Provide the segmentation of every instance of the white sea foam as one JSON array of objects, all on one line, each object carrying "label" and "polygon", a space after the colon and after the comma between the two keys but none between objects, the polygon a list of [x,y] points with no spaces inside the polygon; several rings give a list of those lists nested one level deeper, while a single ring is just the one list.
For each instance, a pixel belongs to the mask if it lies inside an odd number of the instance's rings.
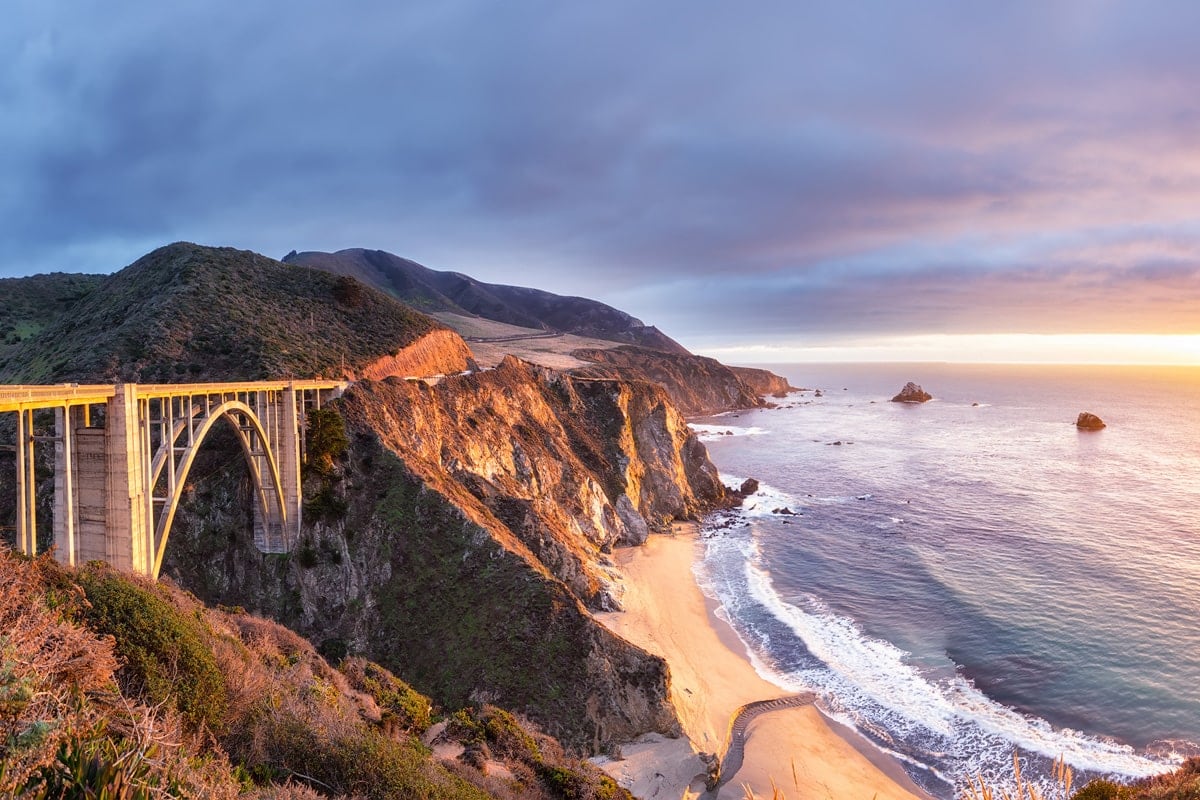
[{"label": "white sea foam", "polygon": [[[977,772],[1003,775],[1014,748],[1053,759],[1061,756],[1074,769],[1134,777],[1158,774],[1171,764],[1143,757],[1128,746],[1056,727],[993,701],[961,675],[947,680],[930,680],[908,661],[908,654],[888,642],[869,637],[850,619],[836,614],[816,598],[805,598],[801,607],[781,598],[754,550],[745,561],[744,574],[750,597],[785,624],[824,665],[774,680],[787,688],[811,687],[826,697],[831,715],[854,726],[875,731],[878,738],[916,741],[931,753],[945,753],[948,776],[960,781]],[[721,592],[722,603],[731,595]]]},{"label": "white sea foam", "polygon": [[733,436],[756,436],[768,434],[768,430],[757,426],[745,427],[722,425],[690,423],[691,428],[702,442],[715,441]]},{"label": "white sea foam", "polygon": [[[780,515],[772,513],[774,509],[787,508],[795,512],[799,512],[803,505],[799,499],[766,483],[760,481],[757,491],[745,499],[739,513],[744,517],[753,519],[765,517],[779,519]],[[728,473],[722,473],[723,482],[727,485],[738,487],[745,481],[744,477],[739,476]]]}]

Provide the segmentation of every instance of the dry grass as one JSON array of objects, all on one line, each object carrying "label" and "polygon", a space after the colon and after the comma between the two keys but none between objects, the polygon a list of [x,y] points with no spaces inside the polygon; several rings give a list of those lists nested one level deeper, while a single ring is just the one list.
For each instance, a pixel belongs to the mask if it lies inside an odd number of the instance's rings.
[{"label": "dry grass", "polygon": [[[771,777],[771,791],[770,800],[786,800],[786,796],[782,790]],[[791,762],[791,772],[793,780],[793,784],[798,796],[800,789],[797,767],[794,758]],[[756,795],[749,785],[743,783],[744,800],[758,800],[758,795]]]},{"label": "dry grass", "polygon": [[1048,793],[1044,793],[1036,786],[1023,780],[1019,756],[1014,751],[1013,760],[1014,790],[997,790],[986,784],[982,777],[978,776],[968,783],[967,789],[962,793],[963,800],[1058,800],[1067,800],[1072,797],[1073,773],[1061,757],[1055,762],[1052,775],[1054,784]]}]

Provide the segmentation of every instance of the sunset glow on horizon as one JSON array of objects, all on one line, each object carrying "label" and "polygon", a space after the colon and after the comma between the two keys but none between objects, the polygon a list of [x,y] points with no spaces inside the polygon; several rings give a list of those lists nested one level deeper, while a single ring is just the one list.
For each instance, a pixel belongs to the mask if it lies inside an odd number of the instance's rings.
[{"label": "sunset glow on horizon", "polygon": [[780,363],[913,362],[1115,365],[1200,367],[1200,335],[1108,334],[1062,334],[1048,335],[1026,334],[948,334],[890,337],[881,337],[875,341],[857,340],[832,341],[817,345],[751,345],[711,348],[701,351],[706,355],[731,363]]}]

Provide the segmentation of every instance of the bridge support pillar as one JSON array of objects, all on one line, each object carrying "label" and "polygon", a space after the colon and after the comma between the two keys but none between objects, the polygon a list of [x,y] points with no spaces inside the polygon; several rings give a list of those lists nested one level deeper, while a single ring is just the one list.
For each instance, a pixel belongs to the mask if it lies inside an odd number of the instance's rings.
[{"label": "bridge support pillar", "polygon": [[75,487],[77,473],[74,460],[75,440],[74,409],[66,406],[55,409],[55,466],[53,530],[57,559],[71,566],[77,565],[76,510],[78,505]]},{"label": "bridge support pillar", "polygon": [[300,406],[303,394],[296,391],[294,384],[290,384],[282,393],[282,424],[279,432],[277,456],[283,494],[283,504],[286,515],[284,541],[286,549],[290,550],[299,537],[302,516],[301,463],[301,431]]},{"label": "bridge support pillar", "polygon": [[32,556],[37,555],[36,492],[36,469],[33,432],[33,410],[18,410],[17,419],[16,465],[17,479],[17,516],[16,523],[18,548],[22,553]]},{"label": "bridge support pillar", "polygon": [[256,451],[252,466],[259,474],[263,492],[267,499],[265,509],[255,506],[255,544],[260,551],[266,553],[285,553],[290,551],[299,534],[302,507],[300,467],[301,457],[301,433],[298,401],[302,398],[291,383],[284,390],[260,393],[257,413],[269,437],[269,442],[258,442],[260,448],[269,449],[279,473],[281,496],[277,494],[273,483],[270,479],[271,467],[262,449]]},{"label": "bridge support pillar", "polygon": [[150,506],[149,465],[136,386],[131,384],[117,384],[114,399],[109,405],[105,425],[105,448],[107,472],[105,520],[106,560],[119,569],[153,577],[153,553],[150,543],[152,532],[147,510]]}]

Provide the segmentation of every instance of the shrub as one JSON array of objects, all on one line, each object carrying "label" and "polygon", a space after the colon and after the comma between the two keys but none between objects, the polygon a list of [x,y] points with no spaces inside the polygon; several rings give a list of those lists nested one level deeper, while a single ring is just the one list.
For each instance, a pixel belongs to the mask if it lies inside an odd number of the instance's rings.
[{"label": "shrub", "polygon": [[353,728],[323,729],[312,720],[284,716],[275,721],[267,741],[270,759],[276,770],[325,792],[362,796],[372,800],[390,800],[394,798],[427,798],[431,800],[484,800],[487,795],[432,763],[424,750],[412,739],[392,740],[375,729],[359,727]]},{"label": "shrub", "polygon": [[298,552],[298,561],[301,567],[305,569],[310,569],[316,566],[318,562],[317,552],[311,542],[306,541],[302,546]]},{"label": "shrub", "polygon": [[170,703],[195,728],[205,725],[215,731],[221,729],[227,702],[226,687],[211,648],[207,643],[208,631],[202,620],[185,613],[159,596],[153,588],[142,585],[102,564],[90,564],[78,574],[90,606],[81,612],[87,625],[94,630],[114,637],[116,651],[124,663],[117,677],[129,691],[142,696],[151,704]]},{"label": "shrub", "polygon": [[344,517],[348,508],[348,504],[346,500],[338,495],[332,486],[324,483],[312,497],[305,502],[303,507],[304,517],[309,520],[321,520],[329,522],[336,522]]},{"label": "shrub", "polygon": [[1098,779],[1088,783],[1072,796],[1070,800],[1127,800],[1134,797],[1133,790],[1129,787],[1125,786],[1103,779]]},{"label": "shrub", "polygon": [[347,659],[342,663],[340,668],[355,689],[370,694],[385,715],[385,719],[407,732],[420,734],[427,730],[432,723],[431,712],[432,707],[429,698],[417,692],[406,683],[378,664],[356,657]]},{"label": "shrub", "polygon": [[328,474],[337,459],[341,458],[348,450],[349,442],[342,417],[334,408],[327,407],[318,409],[310,409],[307,414],[306,443],[306,468],[310,471],[323,476]]},{"label": "shrub", "polygon": [[158,754],[154,745],[144,750],[128,740],[107,738],[100,728],[86,738],[72,737],[62,742],[54,762],[40,768],[23,787],[21,796],[33,800],[57,800],[61,798],[95,798],[99,800],[150,800],[157,795],[163,776],[156,774],[150,761]]}]

